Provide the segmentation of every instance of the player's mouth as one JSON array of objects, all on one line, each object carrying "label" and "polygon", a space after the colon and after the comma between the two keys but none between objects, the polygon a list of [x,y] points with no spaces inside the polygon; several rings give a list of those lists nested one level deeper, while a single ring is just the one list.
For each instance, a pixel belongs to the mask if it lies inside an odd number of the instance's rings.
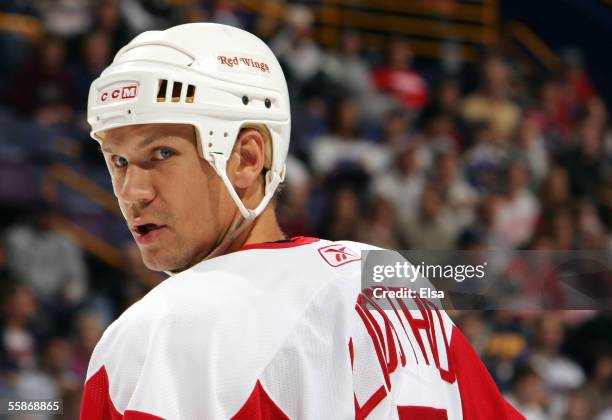
[{"label": "player's mouth", "polygon": [[159,235],[166,227],[166,225],[159,225],[152,223],[145,223],[147,224],[135,225],[132,231],[136,240],[140,244],[149,244],[153,242],[157,239]]}]

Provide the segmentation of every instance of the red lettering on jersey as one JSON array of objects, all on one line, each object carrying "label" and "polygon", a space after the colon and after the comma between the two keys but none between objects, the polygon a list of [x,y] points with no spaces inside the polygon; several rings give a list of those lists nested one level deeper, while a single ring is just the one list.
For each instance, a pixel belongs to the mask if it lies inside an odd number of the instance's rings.
[{"label": "red lettering on jersey", "polygon": [[366,402],[363,406],[360,406],[355,395],[354,394],[355,414],[355,420],[365,420],[369,414],[373,411],[380,402],[386,397],[387,393],[383,386],[381,386]]},{"label": "red lettering on jersey", "polygon": [[[427,344],[433,360],[435,367],[443,380],[451,384],[455,383],[456,376],[441,311],[431,302],[418,297],[414,299],[422,318],[415,318],[402,299],[387,299],[394,314],[402,327],[406,339],[412,348],[415,360],[418,364],[415,348],[412,344],[412,339],[407,330],[403,318],[409,326],[427,365],[431,365],[421,333],[425,333]],[[384,377],[386,389],[391,390],[392,384],[390,375],[398,368],[400,360],[402,367],[406,365],[406,358],[400,338],[394,325],[387,314],[391,312],[383,310],[368,294],[372,290],[367,290],[359,296],[355,309],[366,329],[370,337]],[[439,420],[446,419],[446,411],[425,407],[402,407],[398,407],[398,414],[401,419],[426,419]],[[381,386],[367,401],[361,408],[358,403],[356,394],[355,399],[356,418],[365,418],[386,396],[385,386]],[[442,350],[446,353],[447,369],[441,366]],[[353,366],[353,356],[352,337],[349,343],[349,350]],[[380,319],[375,318],[374,313],[380,314]],[[395,300],[401,312],[392,301]],[[442,348],[439,340],[444,342]],[[440,333],[442,340],[437,339]]]},{"label": "red lettering on jersey", "polygon": [[106,101],[108,97],[108,92],[103,92],[101,96],[101,101]]},{"label": "red lettering on jersey", "polygon": [[111,96],[112,99],[115,99],[119,97],[120,91],[117,89],[116,89],[112,91]]},{"label": "red lettering on jersey", "polygon": [[[439,372],[442,379],[451,384],[455,382],[456,377],[452,361],[449,356],[450,350],[442,316],[440,311],[432,302],[416,297],[414,300],[420,311],[422,319],[414,318],[403,300],[397,298],[397,302],[409,324],[426,363],[430,364],[420,332],[424,330],[432,354],[434,363]],[[438,326],[442,334],[448,369],[442,368],[440,364],[440,352],[439,345],[436,333],[436,325]],[[435,322],[436,318],[438,322]]]},{"label": "red lettering on jersey", "polygon": [[[395,315],[403,329],[406,338],[410,337],[409,336],[404,323],[397,308],[393,302],[393,300],[388,297],[386,298]],[[415,362],[417,365],[419,362],[414,347],[411,340],[409,339],[407,340],[410,345],[411,349],[412,349]]]},{"label": "red lettering on jersey", "polygon": [[[358,298],[358,304],[362,306],[366,315],[372,323],[377,332],[380,339],[380,342],[386,344],[383,348],[386,352],[387,356],[387,368],[389,373],[393,373],[396,369],[398,365],[398,354],[402,366],[406,366],[406,357],[398,334],[393,324],[387,315],[387,313],[375,302],[366,295],[363,295]],[[385,329],[385,335],[383,336],[379,326],[368,307],[372,307],[382,317]]]}]

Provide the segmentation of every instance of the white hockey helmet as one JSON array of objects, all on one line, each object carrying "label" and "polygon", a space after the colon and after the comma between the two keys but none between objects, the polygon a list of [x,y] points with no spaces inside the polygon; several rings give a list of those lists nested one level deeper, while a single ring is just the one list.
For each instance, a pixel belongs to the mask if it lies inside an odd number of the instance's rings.
[{"label": "white hockey helmet", "polygon": [[[231,26],[211,23],[193,23],[176,26],[163,31],[151,31],[140,34],[118,52],[113,61],[91,85],[88,102],[88,121],[92,128],[90,136],[99,141],[103,140],[105,130],[130,125],[153,123],[180,123],[193,125],[196,131],[198,150],[202,158],[206,159],[221,178],[245,219],[252,220],[261,213],[284,178],[290,131],[290,110],[287,86],[281,67],[273,53],[265,43],[253,34]],[[260,127],[271,144],[271,156],[266,156],[265,192],[262,200],[255,209],[247,209],[239,198],[226,173],[226,165],[241,127]]]}]

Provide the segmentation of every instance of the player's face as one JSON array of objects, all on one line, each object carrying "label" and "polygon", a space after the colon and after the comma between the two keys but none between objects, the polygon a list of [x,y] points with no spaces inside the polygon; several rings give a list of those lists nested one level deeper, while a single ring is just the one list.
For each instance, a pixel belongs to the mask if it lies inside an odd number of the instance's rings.
[{"label": "player's face", "polygon": [[209,253],[222,233],[223,227],[230,223],[234,213],[223,194],[223,184],[210,165],[198,155],[194,128],[188,125],[174,124],[146,124],[108,130],[101,145],[112,179],[113,185],[121,210],[140,249],[145,265],[152,270],[165,271],[180,271],[198,262]]}]

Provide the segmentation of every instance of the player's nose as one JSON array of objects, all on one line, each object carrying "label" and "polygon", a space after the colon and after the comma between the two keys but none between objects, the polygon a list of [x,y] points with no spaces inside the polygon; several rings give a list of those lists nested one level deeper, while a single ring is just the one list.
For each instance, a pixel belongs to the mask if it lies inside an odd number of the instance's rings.
[{"label": "player's nose", "polygon": [[136,165],[128,165],[122,184],[117,192],[120,199],[126,202],[148,202],[153,200],[155,196],[155,189],[151,179],[150,171]]}]

